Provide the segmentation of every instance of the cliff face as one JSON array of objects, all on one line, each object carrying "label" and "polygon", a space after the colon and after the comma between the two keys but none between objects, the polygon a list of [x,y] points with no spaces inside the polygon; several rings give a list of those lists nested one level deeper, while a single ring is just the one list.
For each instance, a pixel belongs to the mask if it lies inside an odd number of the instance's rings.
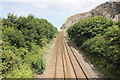
[{"label": "cliff face", "polygon": [[65,28],[69,27],[74,24],[78,21],[82,19],[92,17],[99,16],[103,16],[109,19],[116,21],[120,20],[120,1],[114,2],[111,1],[109,2],[104,3],[89,11],[85,13],[82,13],[74,15],[69,17],[62,26],[61,29],[65,29]]}]

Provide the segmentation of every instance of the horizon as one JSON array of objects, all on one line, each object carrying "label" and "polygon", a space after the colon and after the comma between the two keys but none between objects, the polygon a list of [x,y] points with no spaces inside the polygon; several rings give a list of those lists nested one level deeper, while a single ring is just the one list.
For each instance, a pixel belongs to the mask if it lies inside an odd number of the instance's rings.
[{"label": "horizon", "polygon": [[[31,0],[19,1],[21,0],[14,1],[16,0],[3,1],[5,0],[0,0],[1,9],[0,10],[2,11],[0,11],[2,15],[0,17],[2,18],[6,18],[8,13],[12,13],[18,16],[25,16],[25,17],[29,15],[27,14],[31,14],[33,15],[37,18],[38,18],[42,19],[41,18],[45,19],[51,23],[52,23],[53,26],[57,27],[58,30],[60,30],[60,28],[67,18],[73,15],[86,12],[94,8],[99,5],[108,1],[109,0],[97,0],[99,1],[91,0],[93,1],[87,0],[80,0],[82,1],[76,0],[69,0],[71,1],[67,0],[63,1],[57,0],[58,1],[54,0],[51,1],[47,0],[43,0],[45,1],[39,0],[41,1],[36,0],[36,1]],[[92,4],[89,4],[90,3]]]}]

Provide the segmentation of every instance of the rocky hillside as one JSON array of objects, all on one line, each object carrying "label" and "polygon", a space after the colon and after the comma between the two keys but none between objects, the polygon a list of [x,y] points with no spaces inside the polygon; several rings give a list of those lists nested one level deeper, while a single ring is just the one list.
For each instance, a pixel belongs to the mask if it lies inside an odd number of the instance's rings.
[{"label": "rocky hillside", "polygon": [[79,20],[86,18],[97,16],[104,16],[109,19],[116,21],[118,21],[120,18],[120,1],[116,1],[114,2],[111,0],[110,1],[102,4],[91,10],[87,12],[74,15],[69,17],[64,23],[61,28],[61,29],[65,29],[65,28],[69,27],[74,24]]}]

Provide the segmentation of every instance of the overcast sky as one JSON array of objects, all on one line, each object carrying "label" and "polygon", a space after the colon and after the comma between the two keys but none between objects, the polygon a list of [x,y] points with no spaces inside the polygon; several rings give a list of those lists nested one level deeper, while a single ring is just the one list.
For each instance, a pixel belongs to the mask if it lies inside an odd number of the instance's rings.
[{"label": "overcast sky", "polygon": [[7,13],[13,13],[18,15],[19,16],[28,16],[26,15],[31,14],[35,15],[35,17],[47,19],[50,22],[56,27],[59,29],[67,18],[70,16],[71,16],[75,14],[82,13],[90,10],[94,8],[100,4],[105,2],[109,0],[22,0],[24,1],[20,0],[0,0],[0,15],[1,13],[0,17],[5,17],[5,18],[7,17]]}]

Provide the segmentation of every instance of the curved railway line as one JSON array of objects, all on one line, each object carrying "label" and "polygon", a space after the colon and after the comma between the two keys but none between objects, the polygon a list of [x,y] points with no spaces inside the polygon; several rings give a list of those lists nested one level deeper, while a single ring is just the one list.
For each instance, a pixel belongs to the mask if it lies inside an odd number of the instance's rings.
[{"label": "curved railway line", "polygon": [[[73,49],[69,43],[69,41],[66,37],[64,33],[64,31],[60,31],[62,32],[57,36],[54,49],[53,49],[51,54],[52,56],[52,58],[50,60],[49,66],[47,67],[45,71],[42,75],[42,78],[50,78],[54,79],[54,80],[59,78],[60,79],[64,80],[68,78],[72,78],[77,80],[81,79],[80,78],[85,80],[89,80],[89,78],[94,78],[94,80],[98,80],[96,79],[100,77],[101,76],[97,73],[96,73],[89,63],[87,63],[86,64],[84,60],[80,59],[81,57],[79,53],[78,53],[74,50]],[[84,62],[85,64],[84,66]],[[88,66],[88,70],[87,68]]]}]

